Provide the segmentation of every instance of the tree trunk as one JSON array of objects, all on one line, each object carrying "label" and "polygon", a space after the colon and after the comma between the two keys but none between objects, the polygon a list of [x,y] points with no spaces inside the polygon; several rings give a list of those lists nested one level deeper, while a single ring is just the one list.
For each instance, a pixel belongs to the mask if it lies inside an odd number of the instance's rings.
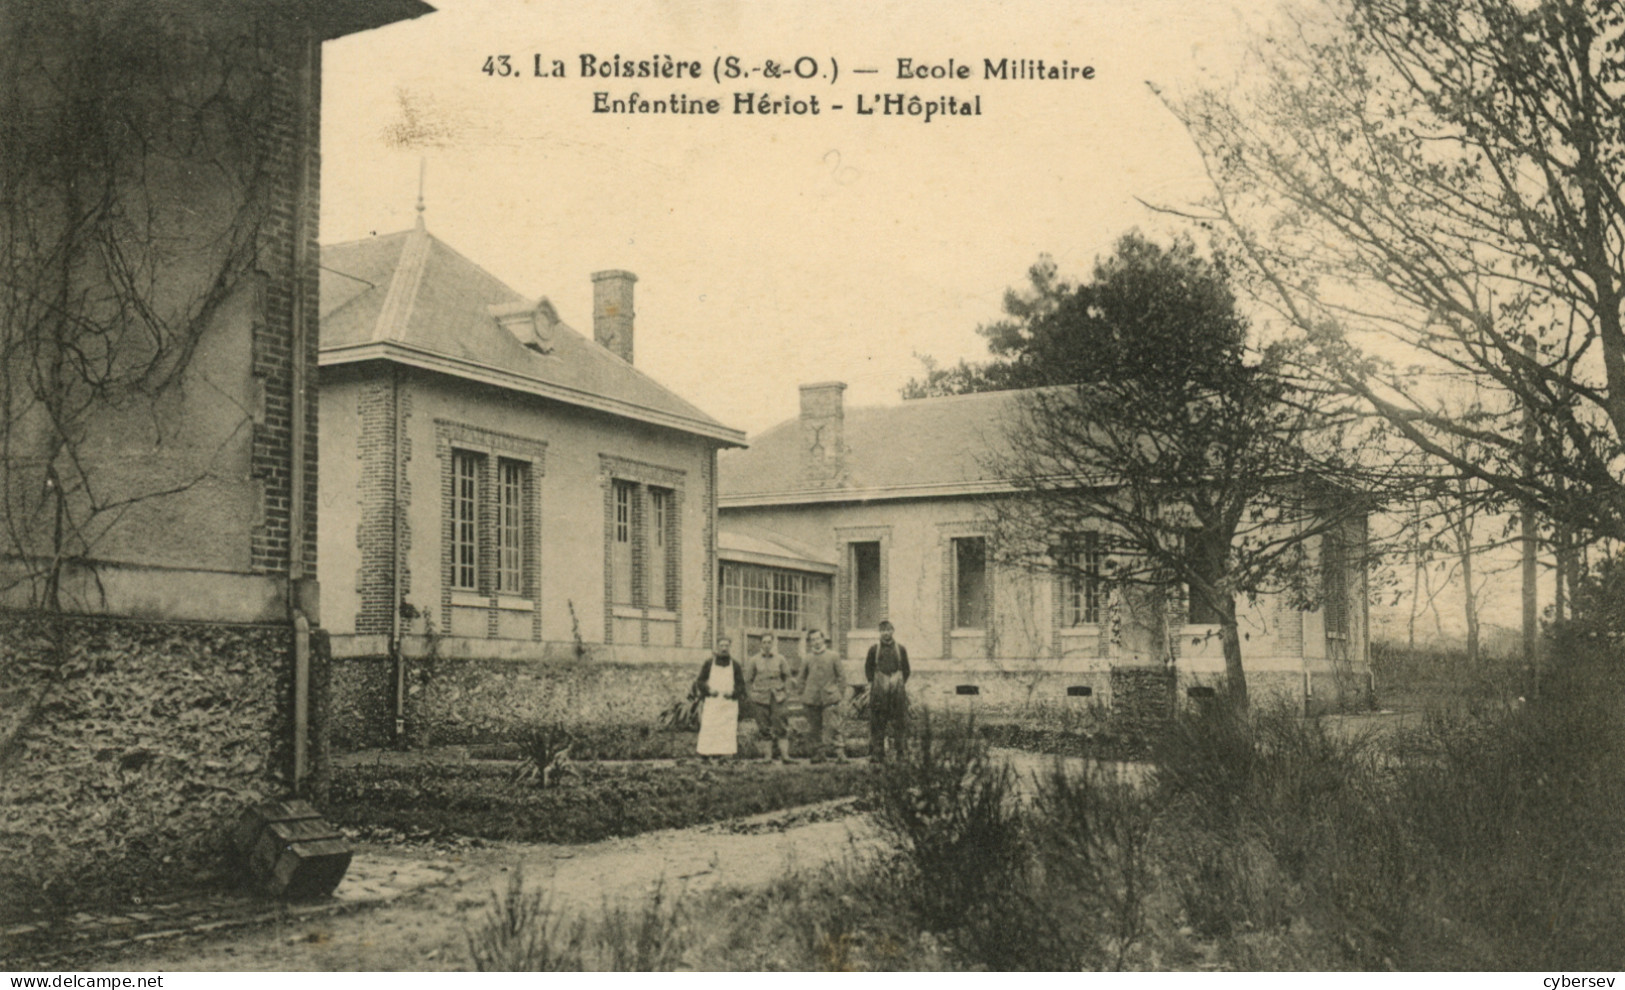
[{"label": "tree trunk", "polygon": [[1476,667],[1480,660],[1480,631],[1472,572],[1473,553],[1470,541],[1464,539],[1460,546],[1466,631],[1466,643],[1467,661],[1469,666]]},{"label": "tree trunk", "polygon": [[1464,613],[1466,632],[1466,657],[1468,665],[1476,668],[1480,659],[1480,633],[1473,574],[1473,559],[1474,555],[1473,538],[1474,509],[1470,506],[1464,480],[1458,480],[1458,494],[1460,501],[1457,507],[1457,515],[1452,518],[1447,516],[1454,534],[1461,570]]},{"label": "tree trunk", "polygon": [[1225,666],[1227,692],[1232,706],[1239,711],[1245,711],[1249,705],[1247,681],[1244,671],[1235,600],[1233,596],[1227,596],[1221,604],[1220,615],[1220,636]]},{"label": "tree trunk", "polygon": [[[1523,658],[1525,666],[1529,673],[1529,693],[1531,697],[1539,696],[1540,674],[1538,648],[1538,614],[1536,593],[1537,571],[1537,532],[1534,506],[1526,497],[1520,505],[1520,532],[1522,544],[1522,594]],[[1533,459],[1535,428],[1532,408],[1526,402],[1523,412],[1523,429],[1522,433],[1525,478],[1532,479],[1536,476]],[[1525,357],[1532,363],[1535,357],[1535,342],[1533,337],[1525,337]]]},{"label": "tree trunk", "polygon": [[1416,649],[1416,626],[1422,589],[1423,565],[1421,542],[1421,503],[1417,500],[1414,504],[1411,551],[1413,568],[1413,576],[1407,627],[1407,656],[1414,660]]}]

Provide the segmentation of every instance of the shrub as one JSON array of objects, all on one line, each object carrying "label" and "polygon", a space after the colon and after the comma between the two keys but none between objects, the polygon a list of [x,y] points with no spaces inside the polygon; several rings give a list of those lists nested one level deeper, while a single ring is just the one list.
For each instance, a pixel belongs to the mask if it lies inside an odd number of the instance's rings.
[{"label": "shrub", "polygon": [[1221,702],[1178,717],[1156,750],[1155,780],[1169,813],[1162,847],[1190,925],[1209,936],[1232,937],[1250,931],[1280,930],[1302,918],[1334,945],[1342,961],[1363,967],[1389,965],[1409,924],[1405,919],[1415,886],[1414,842],[1394,813],[1392,786],[1369,738],[1334,736],[1320,720],[1302,718],[1290,704],[1262,706],[1247,714]]},{"label": "shrub", "polygon": [[930,931],[947,932],[958,929],[972,951],[1001,950],[1023,926],[999,915],[1011,910],[1011,897],[1019,897],[1026,855],[1012,772],[1002,761],[991,759],[970,722],[946,722],[925,712],[902,753],[882,768],[875,785],[876,814],[881,827],[896,839],[904,854],[900,878],[923,925]]},{"label": "shrub", "polygon": [[[1625,815],[1625,784],[1618,770],[1625,755],[1618,726],[1625,690],[1619,660],[1607,653],[1577,649],[1554,661],[1541,696],[1523,704],[1483,707],[1460,715],[1435,715],[1407,741],[1406,757],[1395,774],[1398,808],[1432,868],[1431,882],[1454,927],[1476,930],[1490,937],[1479,940],[1490,958],[1454,951],[1455,964],[1513,968],[1566,967],[1617,968],[1625,961],[1625,841],[1618,824]],[[1437,940],[1417,949],[1450,951],[1449,943]]]},{"label": "shrub", "polygon": [[578,919],[567,919],[556,909],[548,892],[525,891],[522,870],[516,866],[510,875],[507,890],[501,896],[493,892],[490,913],[478,930],[468,934],[469,950],[475,969],[481,972],[579,971],[582,967],[585,924]]},{"label": "shrub", "polygon": [[1157,811],[1150,794],[1090,763],[1073,770],[1058,758],[1038,781],[1037,793],[1032,807],[1031,828],[1041,877],[1034,893],[1041,915],[1058,935],[1051,943],[1058,951],[1043,960],[1047,968],[1074,969],[1107,965],[1120,970],[1130,949],[1146,934],[1146,899],[1153,880],[1150,843]]},{"label": "shrub", "polygon": [[1216,827],[1234,827],[1252,782],[1259,753],[1247,716],[1222,700],[1193,710],[1184,710],[1171,720],[1154,744],[1151,754],[1154,767],[1153,782],[1166,800],[1184,800],[1200,808],[1213,819]]},{"label": "shrub", "polygon": [[599,951],[599,968],[616,972],[656,972],[676,969],[682,958],[686,943],[684,912],[679,899],[667,896],[665,883],[662,879],[638,908],[630,909],[623,905],[606,906],[593,940]]}]

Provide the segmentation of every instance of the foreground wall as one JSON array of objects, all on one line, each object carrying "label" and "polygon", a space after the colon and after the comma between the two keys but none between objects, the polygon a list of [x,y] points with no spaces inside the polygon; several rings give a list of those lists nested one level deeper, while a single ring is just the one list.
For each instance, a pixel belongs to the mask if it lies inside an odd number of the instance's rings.
[{"label": "foreground wall", "polygon": [[63,619],[59,640],[47,619],[0,613],[0,711],[6,748],[0,780],[0,903],[15,909],[39,907],[66,896],[151,890],[195,883],[226,871],[226,830],[249,802],[285,795],[290,763],[291,635],[286,626],[209,624],[78,617]]}]

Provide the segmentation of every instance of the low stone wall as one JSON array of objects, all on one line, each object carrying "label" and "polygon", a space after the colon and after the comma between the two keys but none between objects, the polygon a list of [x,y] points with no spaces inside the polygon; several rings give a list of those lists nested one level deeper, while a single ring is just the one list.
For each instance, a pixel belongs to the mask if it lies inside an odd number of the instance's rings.
[{"label": "low stone wall", "polygon": [[[523,660],[435,656],[406,659],[406,744],[412,748],[512,740],[535,725],[564,722],[650,724],[667,707],[686,695],[699,666],[686,660],[636,662],[548,657]],[[390,745],[394,730],[394,661],[386,656],[335,658],[333,669],[333,746],[341,751]]]},{"label": "low stone wall", "polygon": [[[1369,674],[1357,670],[1339,669],[1324,661],[1310,661],[1309,670],[1268,670],[1250,671],[1247,676],[1249,699],[1253,705],[1279,703],[1310,714],[1370,708],[1371,695]],[[1192,703],[1191,690],[1209,688],[1215,691],[1221,690],[1226,677],[1222,671],[1189,671],[1181,670],[1179,693],[1181,704]]]},{"label": "low stone wall", "polygon": [[395,674],[393,660],[387,656],[335,658],[331,668],[331,744],[336,751],[345,752],[389,747],[394,737]]},{"label": "low stone wall", "polygon": [[224,873],[228,829],[248,803],[286,794],[291,756],[291,633],[288,627],[140,621],[92,617],[66,618],[58,641],[51,622],[36,616],[0,612],[0,876],[0,900],[22,908],[65,895],[106,896],[177,886]]},{"label": "low stone wall", "polygon": [[[467,744],[511,740],[537,724],[564,722],[648,724],[667,706],[685,695],[700,663],[696,651],[594,647],[579,653],[567,643],[530,644],[530,654],[498,651],[484,644],[447,640],[429,646],[409,638],[406,643],[406,744],[411,747]],[[998,719],[1021,718],[1073,724],[1080,718],[1102,719],[1108,713],[1121,731],[1146,737],[1179,706],[1196,703],[1191,696],[1222,685],[1223,669],[1147,666],[1107,667],[1099,660],[926,660],[914,661],[908,689],[912,706]],[[385,642],[359,638],[334,644],[332,745],[341,752],[388,746],[394,742],[394,660],[374,652]],[[1254,698],[1284,697],[1300,707],[1304,701],[1302,670],[1264,669],[1248,674]],[[1335,684],[1329,672],[1311,677],[1316,700],[1330,702]],[[862,660],[844,662],[849,683],[862,685]]]}]

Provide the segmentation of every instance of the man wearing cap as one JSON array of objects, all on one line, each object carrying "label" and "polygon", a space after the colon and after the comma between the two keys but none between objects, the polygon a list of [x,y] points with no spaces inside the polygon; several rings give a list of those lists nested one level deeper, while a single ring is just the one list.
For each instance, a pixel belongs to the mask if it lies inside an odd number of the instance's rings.
[{"label": "man wearing cap", "polygon": [[870,761],[881,762],[885,758],[887,737],[893,740],[893,753],[902,754],[906,738],[907,708],[906,683],[910,674],[908,655],[905,647],[895,641],[893,623],[883,619],[878,626],[880,641],[868,650],[865,663],[865,675],[869,685]]}]

